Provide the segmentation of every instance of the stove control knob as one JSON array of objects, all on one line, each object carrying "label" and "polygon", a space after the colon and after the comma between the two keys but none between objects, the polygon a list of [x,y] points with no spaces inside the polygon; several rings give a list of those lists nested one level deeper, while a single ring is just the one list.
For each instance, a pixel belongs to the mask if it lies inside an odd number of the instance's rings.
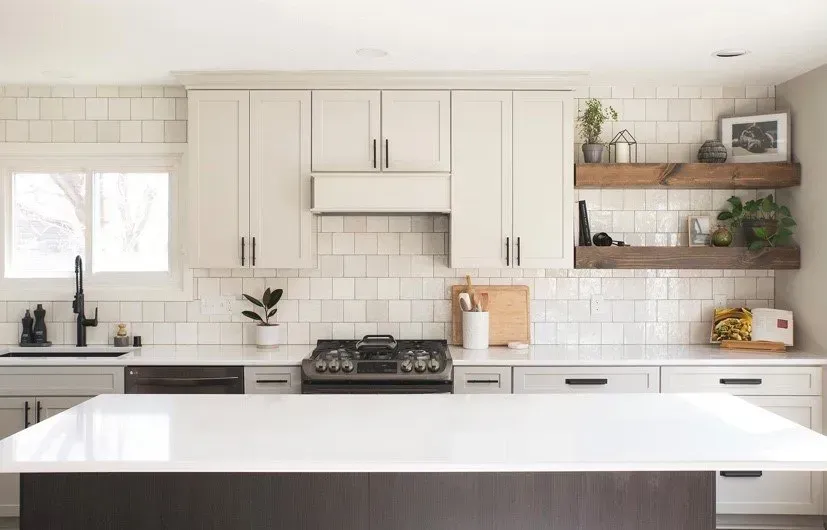
[{"label": "stove control knob", "polygon": [[401,363],[400,367],[402,371],[403,372],[407,373],[412,371],[414,364],[413,366],[413,361],[410,359],[406,359]]},{"label": "stove control knob", "polygon": [[329,372],[334,373],[338,372],[340,368],[340,364],[338,360],[334,359],[330,361],[329,360],[328,367]]},{"label": "stove control knob", "polygon": [[425,372],[425,371],[427,367],[425,360],[419,359],[414,363],[414,367],[415,371],[420,373]]},{"label": "stove control knob", "polygon": [[441,369],[441,365],[438,359],[432,358],[428,361],[428,370],[431,372],[437,372]]},{"label": "stove control knob", "polygon": [[327,363],[325,360],[319,359],[321,360],[317,360],[315,364],[315,368],[317,372],[325,372],[327,369]]},{"label": "stove control knob", "polygon": [[343,372],[348,373],[352,372],[354,370],[354,366],[351,360],[343,360],[341,364],[341,368]]}]

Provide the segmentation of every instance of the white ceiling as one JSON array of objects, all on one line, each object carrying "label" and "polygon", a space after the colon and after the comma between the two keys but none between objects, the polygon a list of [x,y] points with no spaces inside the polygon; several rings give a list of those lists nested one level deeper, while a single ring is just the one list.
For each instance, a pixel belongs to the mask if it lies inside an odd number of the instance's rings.
[{"label": "white ceiling", "polygon": [[[783,81],[827,62],[827,0],[388,0],[0,0],[0,83],[143,83],[171,81],[170,70],[525,70],[590,72],[593,83],[660,82],[706,84],[774,83]],[[710,55],[722,48],[746,48],[752,52],[743,58],[723,60]],[[377,59],[358,57],[355,50],[368,47],[385,49],[390,55]]]}]

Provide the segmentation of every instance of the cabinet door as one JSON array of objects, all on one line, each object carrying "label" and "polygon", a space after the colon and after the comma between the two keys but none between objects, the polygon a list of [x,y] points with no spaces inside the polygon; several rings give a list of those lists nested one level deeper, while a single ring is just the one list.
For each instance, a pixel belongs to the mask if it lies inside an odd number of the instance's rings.
[{"label": "cabinet door", "polygon": [[250,136],[250,211],[251,265],[266,268],[315,268],[313,245],[314,219],[311,213],[310,143],[311,101],[310,91],[253,91],[251,95]]},{"label": "cabinet door", "polygon": [[38,397],[36,400],[36,413],[38,421],[43,421],[88,400],[94,396],[71,396],[67,397]]},{"label": "cabinet door", "polygon": [[513,235],[516,265],[526,268],[573,268],[573,170],[573,121],[571,96],[562,92],[515,92],[513,108]]},{"label": "cabinet door", "polygon": [[[5,438],[24,429],[26,425],[34,421],[35,398],[11,397],[9,398],[0,398],[0,438]],[[17,517],[19,512],[19,474],[1,474],[0,479],[0,517]],[[30,414],[26,415],[27,408],[26,403]]]},{"label": "cabinet door", "polygon": [[454,394],[476,394],[480,393],[489,394],[510,394],[512,391],[512,371],[511,367],[471,366],[454,366]]},{"label": "cabinet door", "polygon": [[[776,514],[817,515],[822,513],[823,497],[823,474],[803,472],[764,472],[757,468],[755,475],[760,471],[760,476],[721,476],[728,473],[724,470],[717,476],[717,510],[719,514]],[[749,402],[820,433],[822,421],[821,397],[776,397],[743,397]]]},{"label": "cabinet door", "polygon": [[244,370],[244,385],[246,394],[297,394],[301,393],[301,367],[279,366],[276,367],[248,366]]},{"label": "cabinet door", "polygon": [[451,168],[450,150],[451,146],[450,104],[451,97],[449,91],[393,90],[382,92],[382,147],[383,151],[382,170],[386,172],[449,172]]},{"label": "cabinet door", "polygon": [[248,264],[247,257],[242,258],[242,236],[249,256],[249,173],[249,91],[198,90],[189,92],[188,103],[189,153],[188,162],[190,166],[189,192],[190,224],[190,265],[199,268],[233,268]]},{"label": "cabinet door", "polygon": [[312,91],[312,170],[316,172],[371,172],[380,170],[380,91],[369,91],[331,90],[329,91]]},{"label": "cabinet door", "polygon": [[512,92],[454,91],[452,95],[452,199],[450,222],[450,263],[452,268],[502,268],[510,266],[513,256],[509,252],[507,244],[511,229],[512,143]]},{"label": "cabinet door", "polygon": [[514,394],[542,393],[546,394],[569,393],[657,393],[659,389],[659,369],[655,367],[611,367],[591,366],[569,367],[514,367]]}]

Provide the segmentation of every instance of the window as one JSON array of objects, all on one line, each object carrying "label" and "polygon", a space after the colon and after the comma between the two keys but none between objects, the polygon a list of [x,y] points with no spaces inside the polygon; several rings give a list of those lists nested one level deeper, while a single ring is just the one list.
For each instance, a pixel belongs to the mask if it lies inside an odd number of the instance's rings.
[{"label": "window", "polygon": [[[97,300],[128,296],[138,299],[181,299],[180,293],[191,293],[192,281],[188,283],[179,236],[178,175],[181,152],[146,156],[147,146],[138,146],[141,152],[101,156],[100,150],[120,149],[124,146],[92,145],[61,146],[74,152],[84,149],[96,151],[87,156],[67,156],[48,152],[49,146],[28,146],[42,156],[27,156],[20,160],[3,160],[5,146],[0,146],[0,169],[5,180],[4,245],[3,273],[0,282],[0,295],[7,299],[17,299],[9,291],[28,291],[22,300],[33,300],[32,288],[44,296],[74,287],[74,257],[83,256],[87,291],[98,289]],[[165,296],[172,289],[178,294]]]}]

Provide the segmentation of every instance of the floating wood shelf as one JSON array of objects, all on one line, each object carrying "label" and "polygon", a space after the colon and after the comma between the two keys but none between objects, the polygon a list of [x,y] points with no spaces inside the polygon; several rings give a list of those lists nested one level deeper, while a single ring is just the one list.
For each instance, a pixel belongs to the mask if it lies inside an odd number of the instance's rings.
[{"label": "floating wood shelf", "polygon": [[575,247],[575,268],[582,269],[590,268],[603,269],[766,269],[779,270],[800,268],[800,249],[796,247],[767,248],[759,251],[751,251],[744,247],[591,247]]},{"label": "floating wood shelf", "polygon": [[670,163],[665,164],[575,164],[575,188],[653,188],[664,187],[678,189],[770,189],[798,186],[801,182],[801,166],[797,163]]}]

